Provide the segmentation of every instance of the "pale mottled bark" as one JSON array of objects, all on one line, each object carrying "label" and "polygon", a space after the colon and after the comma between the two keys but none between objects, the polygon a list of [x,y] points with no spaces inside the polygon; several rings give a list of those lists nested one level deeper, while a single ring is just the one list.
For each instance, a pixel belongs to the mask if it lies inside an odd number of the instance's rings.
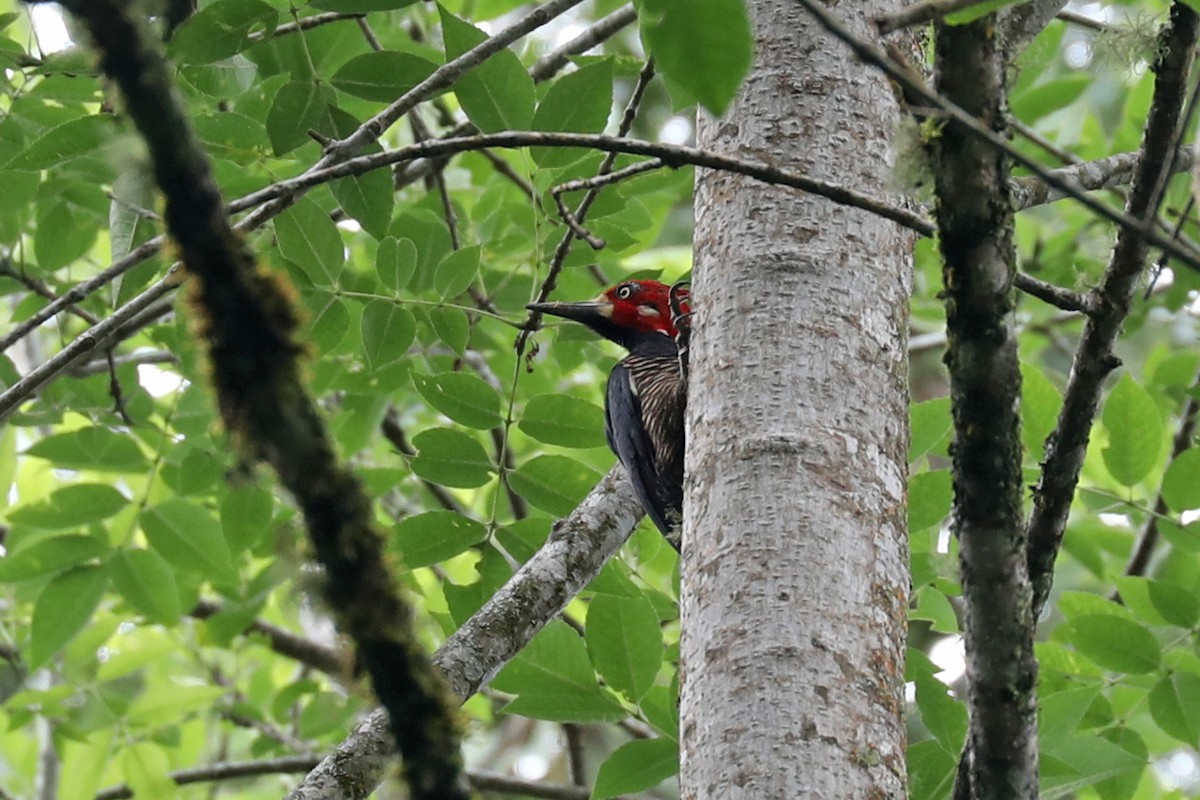
[{"label": "pale mottled bark", "polygon": [[[438,649],[432,659],[458,698],[466,699],[478,691],[589,583],[630,534],[642,514],[631,485],[619,465],[611,469],[574,512],[557,526],[549,541],[497,593]],[[373,792],[395,760],[384,710],[375,710],[287,796],[287,800],[360,800]]]},{"label": "pale mottled bark", "polygon": [[[795,191],[762,187],[736,175],[697,171],[694,286],[697,314],[692,348],[682,590],[681,790],[684,798],[904,797],[903,661],[907,589],[905,498],[907,431],[906,330],[912,236],[877,216]],[[759,54],[752,74],[723,121],[701,120],[697,144],[709,150],[753,156],[886,198],[897,109],[889,84],[876,71],[855,61],[792,0],[750,0]],[[898,2],[841,3],[836,11],[862,36],[870,35],[868,19],[900,7]]]}]

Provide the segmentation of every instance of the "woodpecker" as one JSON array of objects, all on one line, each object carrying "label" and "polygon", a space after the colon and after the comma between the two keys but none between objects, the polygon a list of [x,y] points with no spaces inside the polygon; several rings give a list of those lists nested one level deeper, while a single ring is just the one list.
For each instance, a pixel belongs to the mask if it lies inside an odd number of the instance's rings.
[{"label": "woodpecker", "polygon": [[528,304],[527,309],[579,322],[630,351],[609,373],[605,407],[607,442],[625,469],[644,510],[672,546],[679,551],[683,490],[684,422],[686,395],[685,336],[687,329],[685,321],[690,312],[686,289],[648,280],[627,280],[606,290],[592,301],[571,303],[553,302]]}]

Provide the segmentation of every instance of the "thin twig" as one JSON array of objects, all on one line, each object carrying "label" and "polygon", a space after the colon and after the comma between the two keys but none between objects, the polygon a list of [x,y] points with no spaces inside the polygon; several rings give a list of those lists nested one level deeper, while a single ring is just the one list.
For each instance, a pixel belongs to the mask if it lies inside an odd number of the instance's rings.
[{"label": "thin twig", "polygon": [[1014,284],[1016,288],[1047,303],[1063,310],[1079,312],[1085,314],[1095,313],[1099,307],[1099,299],[1093,295],[1086,293],[1082,294],[1033,277],[1025,273],[1018,272],[1015,277]]},{"label": "thin twig", "polygon": [[[394,406],[388,406],[380,426],[381,431],[386,439],[402,454],[410,458],[416,456],[417,452],[409,442],[399,419],[399,414]],[[421,483],[444,509],[451,511],[464,516],[469,516],[467,509],[442,486],[431,481],[421,478]]]},{"label": "thin twig", "polygon": [[583,53],[599,45],[635,21],[638,13],[630,2],[594,23],[575,37],[539,59],[530,70],[530,74],[537,83],[553,76],[568,64],[571,56]]},{"label": "thin twig", "polygon": [[117,368],[128,365],[157,364],[178,364],[178,357],[173,353],[166,351],[149,351],[145,352],[137,352],[113,357],[111,362],[107,359],[88,362],[69,371],[73,377],[87,377],[110,371],[111,366]]},{"label": "thin twig", "polygon": [[18,324],[6,335],[0,339],[0,353],[6,350],[44,322],[69,307],[78,303],[125,272],[158,252],[166,239],[160,235],[145,242],[93,277],[76,285],[45,307]]},{"label": "thin twig", "polygon": [[[269,648],[274,652],[337,678],[344,678],[349,672],[350,656],[342,651],[322,645],[286,629],[254,617],[243,632],[261,634],[266,638]],[[201,599],[188,614],[195,619],[206,620],[227,609],[214,601]]]},{"label": "thin twig", "polygon": [[1084,27],[1097,32],[1103,32],[1108,30],[1109,26],[1104,23],[1082,14],[1066,9],[1062,9],[1056,15],[1057,18],[1063,21],[1077,26]]},{"label": "thin twig", "polygon": [[881,15],[875,18],[874,22],[880,33],[885,35],[900,29],[931,22],[953,13],[991,2],[991,0],[921,0],[921,1],[888,14]]},{"label": "thin twig", "polygon": [[[639,74],[638,80],[627,103],[617,132],[616,141],[622,141],[631,129],[644,94],[655,72],[653,59],[648,59]],[[558,276],[564,265],[576,235],[575,228],[569,228],[558,244],[547,272],[534,301],[538,303],[545,302],[556,287]],[[542,316],[540,312],[532,311],[527,315],[525,328],[516,337],[515,348],[519,360],[524,353],[529,337],[539,324]],[[572,217],[580,227],[591,206],[599,195],[599,187],[588,190],[579,203]],[[613,150],[606,155],[596,173],[602,176],[612,171],[618,152]]]},{"label": "thin twig", "polygon": [[817,19],[823,27],[850,47],[856,56],[881,69],[907,91],[963,126],[970,132],[1006,154],[1015,162],[1030,170],[1052,188],[1057,189],[1098,215],[1118,225],[1120,229],[1136,236],[1142,241],[1162,248],[1188,267],[1200,271],[1200,253],[1190,251],[1155,228],[1152,220],[1140,220],[1124,212],[1113,209],[1082,191],[1015,147],[1007,140],[980,123],[968,112],[926,87],[920,77],[894,60],[878,47],[859,38],[815,0],[796,0]]},{"label": "thin twig", "polygon": [[[1124,574],[1130,576],[1144,576],[1151,557],[1159,539],[1159,519],[1168,515],[1171,511],[1166,502],[1160,489],[1157,495],[1153,510],[1147,517],[1131,555]],[[1197,419],[1200,414],[1200,399],[1191,395],[1185,405],[1174,440],[1168,466],[1193,444],[1193,440],[1197,427]],[[1193,382],[1193,387],[1200,387],[1200,373]],[[1114,600],[1120,595],[1114,591]]]},{"label": "thin twig", "polygon": [[662,159],[652,158],[612,172],[602,173],[592,178],[575,180],[560,184],[552,188],[551,192],[560,215],[577,238],[586,241],[593,249],[598,250],[606,246],[606,242],[587,231],[575,214],[568,209],[562,197],[567,192],[598,189],[644,173],[663,168],[665,164]]},{"label": "thin twig", "polygon": [[336,22],[346,20],[363,19],[363,13],[327,12],[301,18],[295,21],[278,25],[271,32],[261,31],[253,31],[247,38],[248,42],[257,43]]},{"label": "thin twig", "polygon": [[[1041,478],[1034,492],[1034,507],[1028,524],[1030,573],[1035,586],[1035,614],[1045,602],[1052,584],[1054,567],[1085,454],[1091,427],[1097,412],[1104,380],[1120,363],[1112,350],[1129,310],[1139,277],[1143,274],[1148,249],[1146,242],[1129,228],[1121,228],[1098,292],[1102,310],[1088,318],[1077,348],[1058,421],[1047,442]],[[1154,96],[1145,130],[1141,158],[1134,174],[1128,208],[1133,216],[1152,220],[1162,199],[1163,175],[1171,170],[1173,153],[1186,123],[1182,113],[1187,90],[1186,81],[1193,57],[1199,19],[1194,11],[1179,3],[1173,5],[1170,22],[1162,34]]]}]

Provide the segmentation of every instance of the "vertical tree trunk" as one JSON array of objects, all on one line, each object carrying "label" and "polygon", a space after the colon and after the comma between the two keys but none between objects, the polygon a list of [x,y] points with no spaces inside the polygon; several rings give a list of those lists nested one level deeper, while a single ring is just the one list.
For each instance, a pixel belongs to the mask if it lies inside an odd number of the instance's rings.
[{"label": "vertical tree trunk", "polygon": [[[908,583],[905,504],[908,436],[906,334],[912,236],[876,216],[790,190],[768,189],[736,175],[697,172],[694,292],[698,314],[692,345],[682,590],[681,786],[683,798],[904,797],[903,661]],[[888,82],[824,33],[794,0],[750,0],[758,52],[754,70],[725,119],[700,121],[699,146],[760,159],[885,198],[893,156],[889,141],[898,113]],[[888,0],[841,3],[838,10],[859,35],[868,35],[868,18],[898,6]]]}]

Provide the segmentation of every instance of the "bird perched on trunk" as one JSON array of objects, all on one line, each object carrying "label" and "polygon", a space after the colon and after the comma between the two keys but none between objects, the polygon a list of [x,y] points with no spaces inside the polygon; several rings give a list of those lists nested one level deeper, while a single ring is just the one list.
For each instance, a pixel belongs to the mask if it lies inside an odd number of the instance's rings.
[{"label": "bird perched on trunk", "polygon": [[679,549],[683,491],[684,420],[686,397],[685,361],[681,357],[681,329],[686,333],[685,319],[689,313],[687,289],[648,280],[629,280],[612,287],[591,301],[571,303],[553,302],[529,304],[528,309],[583,323],[602,336],[626,348],[630,354],[615,366],[608,379],[605,408],[606,432],[609,445],[623,465],[645,511],[673,547]]}]

